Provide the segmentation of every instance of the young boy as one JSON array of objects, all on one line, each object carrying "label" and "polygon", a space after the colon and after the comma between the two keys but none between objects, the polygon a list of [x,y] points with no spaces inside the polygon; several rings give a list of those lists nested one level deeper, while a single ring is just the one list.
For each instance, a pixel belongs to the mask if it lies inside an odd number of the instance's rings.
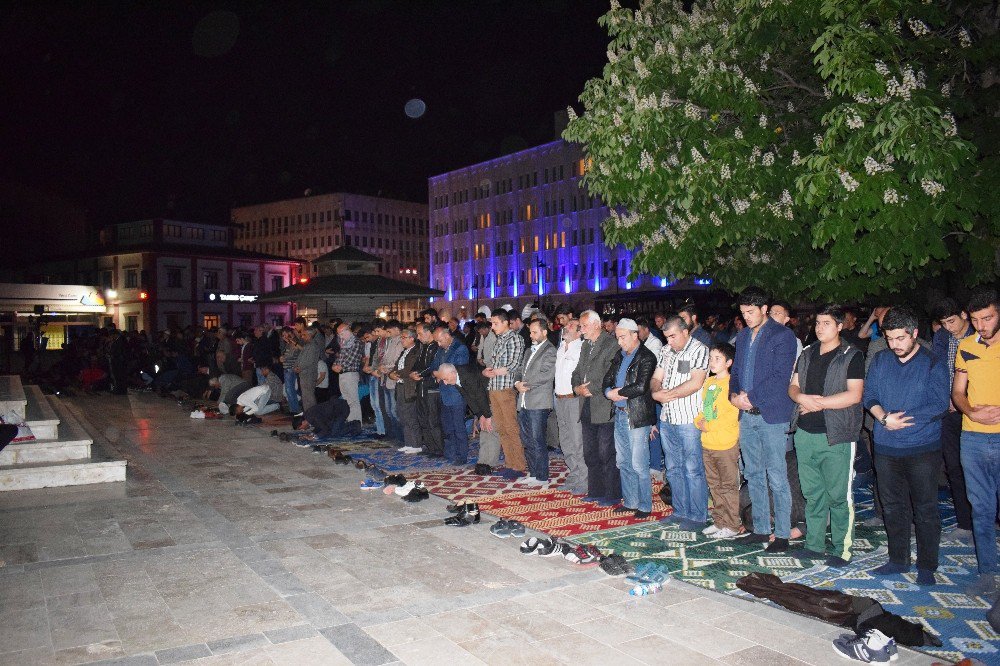
[{"label": "young boy", "polygon": [[706,380],[702,390],[702,409],[694,423],[702,433],[701,438],[707,483],[713,500],[712,514],[713,524],[703,530],[703,534],[715,539],[724,539],[736,537],[743,531],[739,516],[740,475],[738,465],[740,452],[738,444],[739,434],[739,411],[728,399],[730,378],[729,371],[735,355],[735,348],[726,342],[712,346],[709,356],[709,369],[711,374]]}]

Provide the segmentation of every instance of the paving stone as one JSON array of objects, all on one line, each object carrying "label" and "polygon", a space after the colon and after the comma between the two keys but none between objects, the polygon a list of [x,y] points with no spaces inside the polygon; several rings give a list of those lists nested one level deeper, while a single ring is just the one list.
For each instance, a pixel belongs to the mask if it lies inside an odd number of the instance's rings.
[{"label": "paving stone", "polygon": [[342,653],[354,663],[360,666],[379,666],[398,660],[396,656],[386,648],[376,641],[354,624],[347,624],[338,626],[321,629],[321,633]]}]

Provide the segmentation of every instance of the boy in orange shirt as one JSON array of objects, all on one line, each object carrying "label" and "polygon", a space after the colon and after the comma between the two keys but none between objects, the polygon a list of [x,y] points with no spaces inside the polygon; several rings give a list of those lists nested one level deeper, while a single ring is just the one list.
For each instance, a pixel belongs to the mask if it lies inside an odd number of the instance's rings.
[{"label": "boy in orange shirt", "polygon": [[711,512],[713,524],[702,531],[713,539],[733,538],[744,531],[739,516],[740,473],[738,463],[740,452],[738,444],[739,436],[739,410],[728,400],[730,378],[729,371],[735,355],[735,348],[726,342],[711,347],[709,358],[710,375],[702,388],[702,409],[694,423],[702,433],[702,444],[707,483],[713,500]]}]

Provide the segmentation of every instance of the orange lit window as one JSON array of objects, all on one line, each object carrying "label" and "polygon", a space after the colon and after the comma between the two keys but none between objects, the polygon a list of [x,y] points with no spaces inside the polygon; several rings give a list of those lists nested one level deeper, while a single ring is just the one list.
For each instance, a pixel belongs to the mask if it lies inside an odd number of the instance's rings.
[{"label": "orange lit window", "polygon": [[488,212],[485,217],[486,223],[485,227],[486,226],[487,228],[491,226],[491,216]]},{"label": "orange lit window", "polygon": [[545,249],[547,250],[551,249],[550,247],[549,238],[547,234],[545,237]]},{"label": "orange lit window", "polygon": [[561,247],[565,248],[566,246],[566,232],[564,231],[562,232],[561,233]]},{"label": "orange lit window", "polygon": [[533,215],[533,208],[531,204],[527,204],[525,208],[525,220],[532,220],[534,216]]},{"label": "orange lit window", "polygon": [[520,252],[523,253],[525,252],[525,239],[523,238],[521,239],[520,240]]},{"label": "orange lit window", "polygon": [[536,234],[536,236],[534,236],[534,251],[538,252],[539,248],[539,238]]}]

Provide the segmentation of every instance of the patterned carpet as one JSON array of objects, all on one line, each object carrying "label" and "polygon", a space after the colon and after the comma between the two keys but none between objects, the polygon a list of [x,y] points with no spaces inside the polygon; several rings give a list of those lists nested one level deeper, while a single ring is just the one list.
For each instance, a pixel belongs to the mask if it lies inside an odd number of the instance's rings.
[{"label": "patterned carpet", "polygon": [[[431,493],[453,501],[496,496],[519,492],[538,490],[538,488],[519,481],[508,481],[499,476],[484,476],[476,474],[472,465],[463,468],[446,471],[419,472],[407,478],[423,482]],[[559,485],[565,477],[567,469],[563,458],[550,457],[550,477],[554,485]]]},{"label": "patterned carpet", "polygon": [[610,507],[604,507],[592,502],[587,502],[565,491],[548,489],[506,493],[487,500],[479,499],[480,510],[502,518],[516,520],[533,529],[558,537],[569,537],[629,526],[645,526],[671,514],[672,509],[664,505],[654,491],[653,516],[639,521],[630,514],[614,514]]},{"label": "patterned carpet", "polygon": [[[459,469],[444,458],[434,458],[420,454],[411,454],[398,451],[394,446],[391,445],[381,450],[363,451],[351,454],[351,458],[363,460],[386,472],[393,473],[427,470],[454,470],[448,474],[459,473]],[[469,454],[470,464],[474,464],[478,453],[478,443],[470,441],[470,450]],[[417,478],[416,476],[406,475],[410,478]]]}]

